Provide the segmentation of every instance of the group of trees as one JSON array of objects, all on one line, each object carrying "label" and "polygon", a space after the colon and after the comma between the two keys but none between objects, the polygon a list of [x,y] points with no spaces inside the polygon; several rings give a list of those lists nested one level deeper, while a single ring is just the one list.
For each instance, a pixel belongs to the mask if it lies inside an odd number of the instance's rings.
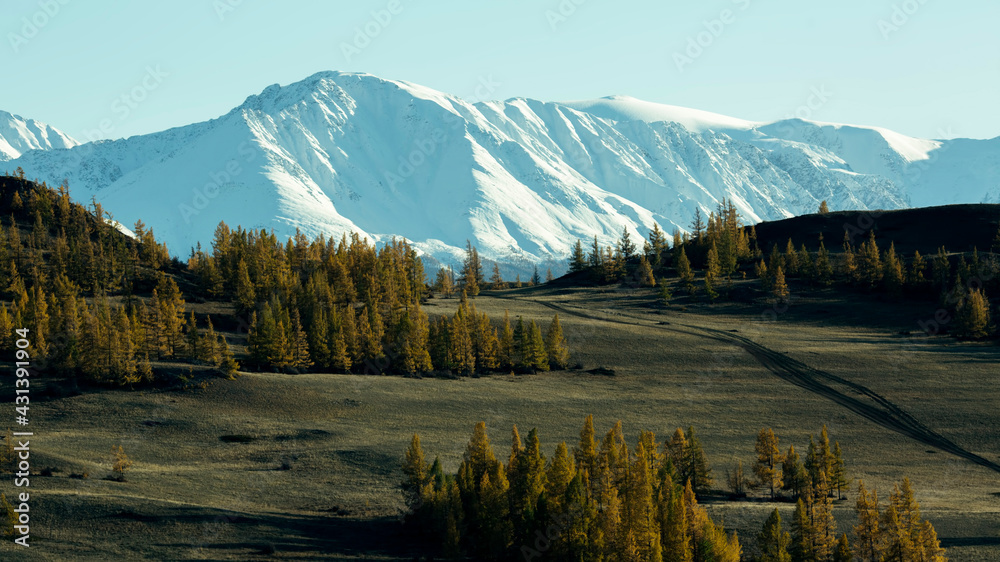
[{"label": "group of trees", "polygon": [[[0,352],[7,354],[14,350],[14,328],[30,329],[32,362],[49,372],[69,374],[91,382],[114,385],[130,385],[155,379],[150,361],[165,359],[194,361],[209,364],[232,375],[238,367],[225,340],[215,332],[208,316],[200,328],[194,315],[184,316],[185,302],[169,270],[173,265],[164,247],[140,221],[134,226],[135,239],[124,236],[96,202],[91,210],[71,202],[66,184],[54,190],[13,177],[0,178],[0,208],[12,211],[9,220],[0,220],[0,290],[11,304],[0,306]],[[138,294],[151,288],[148,298]]]},{"label": "group of trees", "polygon": [[514,427],[510,452],[506,459],[498,459],[487,436],[484,422],[477,424],[456,475],[445,474],[439,458],[428,464],[416,434],[406,455],[404,490],[411,511],[408,522],[415,533],[432,539],[432,546],[448,557],[472,556],[478,559],[637,560],[739,561],[742,550],[737,537],[713,522],[705,509],[698,504],[693,476],[685,479],[683,471],[699,455],[693,452],[694,436],[679,430],[680,439],[660,446],[652,432],[642,432],[634,449],[626,443],[620,421],[599,441],[595,435],[592,416],[586,419],[578,445],[571,450],[562,442],[549,460],[542,454],[537,431],[533,429],[524,441]]},{"label": "group of trees", "polygon": [[[960,337],[983,338],[996,334],[998,328],[992,318],[990,296],[1000,294],[1000,228],[988,254],[982,254],[975,247],[968,257],[964,253],[950,254],[943,246],[929,259],[916,250],[911,257],[900,255],[892,242],[884,249],[880,248],[873,229],[858,246],[846,229],[840,249],[834,254],[827,248],[822,233],[813,249],[789,239],[782,249],[774,243],[766,253],[760,248],[755,226],[747,227],[731,201],[723,200],[706,219],[698,208],[688,234],[675,230],[669,245],[663,232],[654,222],[641,252],[636,253],[627,228],[615,246],[602,247],[595,236],[588,253],[578,240],[569,258],[570,272],[585,271],[602,283],[624,282],[639,286],[662,285],[661,291],[667,302],[671,297],[668,277],[676,278],[681,289],[690,295],[703,294],[711,300],[724,297],[731,288],[733,278],[756,277],[763,292],[779,300],[789,297],[789,280],[794,279],[816,286],[841,285],[882,292],[893,298],[924,298],[939,294],[942,305],[953,310],[952,332]],[[830,212],[824,203],[819,210],[821,214]]]},{"label": "group of trees", "polygon": [[[489,440],[484,422],[477,424],[456,474],[446,474],[439,458],[429,463],[415,434],[405,456],[403,490],[409,513],[406,525],[429,546],[448,558],[470,556],[479,559],[738,561],[744,553],[738,538],[714,523],[697,499],[712,490],[711,470],[693,430],[677,429],[670,440],[660,445],[652,432],[642,431],[634,448],[627,446],[620,421],[600,440],[595,434],[592,415],[587,417],[575,448],[560,442],[551,458],[542,455],[537,431],[533,429],[523,441],[515,425],[507,459],[498,458]],[[775,498],[783,489],[797,498],[788,532],[783,526],[780,511],[775,508],[757,536],[758,560],[769,562],[848,562],[855,559],[944,562],[944,551],[930,522],[922,519],[908,479],[896,486],[884,511],[880,509],[877,494],[859,483],[853,542],[846,533],[837,534],[832,503],[846,485],[839,443],[831,447],[825,426],[817,442],[812,436],[804,463],[792,447],[783,455],[773,431],[765,427],[757,437],[754,471],[760,485]]]},{"label": "group of trees", "polygon": [[[216,230],[211,254],[196,249],[189,264],[206,290],[220,298],[231,298],[239,309],[248,314],[248,363],[259,369],[300,370],[312,369],[339,372],[398,373],[407,374],[444,371],[466,374],[496,370],[543,370],[566,367],[569,352],[557,317],[552,319],[544,339],[537,323],[519,318],[514,329],[507,318],[498,328],[487,315],[478,313],[466,295],[477,293],[481,284],[481,265],[475,247],[470,244],[459,284],[462,297],[455,315],[429,319],[421,304],[427,293],[422,260],[406,241],[394,240],[378,249],[355,234],[335,242],[322,236],[310,241],[300,233],[282,245],[271,232],[231,230],[223,222]],[[438,282],[452,288],[449,271]]]}]

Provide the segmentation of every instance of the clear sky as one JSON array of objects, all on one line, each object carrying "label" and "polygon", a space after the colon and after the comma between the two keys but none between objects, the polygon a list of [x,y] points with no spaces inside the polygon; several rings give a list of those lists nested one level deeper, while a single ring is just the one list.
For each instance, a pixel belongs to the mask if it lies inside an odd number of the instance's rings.
[{"label": "clear sky", "polygon": [[995,0],[842,0],[833,3],[808,0],[611,1],[607,0],[359,0],[351,1],[181,0],[141,2],[102,0],[4,0],[0,9],[0,70],[0,109],[46,122],[83,141],[92,136],[102,122],[109,126],[99,136],[113,138],[156,131],[220,116],[269,84],[289,84],[321,70],[363,71],[387,78],[407,80],[470,99],[528,97],[549,101],[584,99],[619,94],[761,121],[798,115],[821,121],[883,126],[915,137],[1000,137],[1000,111],[995,107],[1000,91],[1000,3]]}]

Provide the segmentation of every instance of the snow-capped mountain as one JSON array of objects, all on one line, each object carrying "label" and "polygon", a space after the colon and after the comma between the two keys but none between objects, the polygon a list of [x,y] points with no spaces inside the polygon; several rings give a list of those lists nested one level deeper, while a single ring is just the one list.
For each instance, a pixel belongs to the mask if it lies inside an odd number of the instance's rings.
[{"label": "snow-capped mountain", "polygon": [[0,110],[0,163],[17,158],[27,151],[38,149],[43,150],[58,148],[69,148],[81,144],[59,130],[43,123],[8,113]]},{"label": "snow-capped mountain", "polygon": [[32,151],[15,160],[30,176],[52,182],[68,177],[74,197],[86,201],[93,195],[126,226],[141,218],[177,254],[183,255],[198,242],[207,247],[219,220],[249,228],[273,229],[278,235],[358,232],[374,240],[403,236],[428,256],[445,263],[456,263],[468,238],[485,258],[519,268],[564,259],[577,239],[617,240],[623,228],[644,237],[655,222],[667,231],[688,226],[696,208],[711,211],[723,197],[731,199],[747,220],[754,222],[814,212],[823,199],[834,209],[895,208],[961,202],[1000,201],[1000,139],[932,141],[911,138],[883,129],[791,120],[758,124],[711,113],[617,97],[582,102],[548,103],[527,99],[474,103],[410,83],[354,73],[323,72],[286,87],[271,86],[219,119],[128,139],[90,143],[65,150]]}]

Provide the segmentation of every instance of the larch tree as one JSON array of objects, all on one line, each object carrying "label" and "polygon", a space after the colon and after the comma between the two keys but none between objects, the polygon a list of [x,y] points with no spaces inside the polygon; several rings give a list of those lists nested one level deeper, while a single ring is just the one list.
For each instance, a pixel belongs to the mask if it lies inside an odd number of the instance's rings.
[{"label": "larch tree", "polygon": [[675,266],[679,277],[689,293],[694,293],[694,281],[695,277],[685,250],[681,245],[678,255]]},{"label": "larch tree", "polygon": [[977,339],[983,338],[991,334],[993,330],[991,322],[989,301],[980,289],[969,290],[959,302],[956,308],[956,334],[962,337]]},{"label": "larch tree", "polygon": [[757,459],[753,469],[759,483],[769,489],[771,498],[775,498],[775,490],[780,489],[783,483],[781,465],[784,459],[779,447],[779,441],[771,428],[764,428],[759,432],[755,447]]},{"label": "larch tree", "polygon": [[640,260],[635,273],[636,280],[639,286],[648,287],[656,286],[656,283],[651,266],[645,255],[640,256]]},{"label": "larch tree", "polygon": [[587,258],[584,252],[581,240],[578,239],[573,248],[569,261],[569,272],[584,271],[588,266]]},{"label": "larch tree", "polygon": [[858,523],[854,526],[854,532],[855,538],[853,550],[854,556],[858,559],[864,561],[868,560],[873,561],[881,560],[882,550],[882,536],[880,526],[880,516],[877,492],[873,489],[870,493],[865,487],[863,481],[858,482],[858,491],[855,509]]},{"label": "larch tree", "polygon": [[625,261],[627,261],[636,254],[636,245],[631,239],[627,226],[623,228],[622,235],[618,243],[618,250]]},{"label": "larch tree", "polygon": [[492,274],[490,280],[490,285],[493,290],[499,290],[506,289],[507,287],[503,280],[499,270],[498,264],[494,263],[493,268]]},{"label": "larch tree", "polygon": [[822,200],[820,204],[818,211],[819,214],[824,215],[829,213],[829,208],[826,200]]},{"label": "larch tree", "polygon": [[569,359],[569,350],[565,340],[559,319],[558,314],[555,314],[548,328],[545,339],[545,348],[548,360],[548,364],[551,369],[563,369],[568,365]]},{"label": "larch tree", "polygon": [[760,562],[792,562],[791,556],[788,550],[791,544],[791,537],[788,532],[782,530],[781,517],[778,510],[774,509],[766,521],[758,537],[758,547],[761,552]]},{"label": "larch tree", "polygon": [[771,295],[780,301],[786,300],[789,296],[790,292],[786,281],[784,272],[780,264],[773,273],[773,277],[771,281]]}]

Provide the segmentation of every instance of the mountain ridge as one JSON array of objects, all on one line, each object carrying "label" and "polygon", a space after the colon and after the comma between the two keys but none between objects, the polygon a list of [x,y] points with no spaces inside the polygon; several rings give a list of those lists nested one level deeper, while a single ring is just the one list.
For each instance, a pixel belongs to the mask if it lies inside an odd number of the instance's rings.
[{"label": "mountain ridge", "polygon": [[[323,71],[288,86],[271,85],[216,119],[145,135],[69,148],[29,152],[11,161],[33,177],[56,182],[68,177],[74,193],[96,198],[126,226],[141,217],[177,255],[198,243],[208,245],[218,221],[274,230],[280,235],[356,232],[377,242],[403,236],[432,261],[457,264],[467,239],[478,246],[483,257],[522,272],[541,264],[558,267],[576,240],[597,238],[603,245],[613,242],[624,229],[643,237],[655,223],[665,230],[685,229],[697,208],[707,213],[723,198],[731,199],[747,220],[757,222],[813,212],[824,199],[835,209],[894,209],[934,204],[1000,202],[1000,137],[994,141],[913,139],[881,128],[787,120],[764,124],[617,96],[584,102],[545,102],[523,98],[473,103],[420,85],[365,74]],[[677,115],[681,122],[640,119],[643,113]]]}]

